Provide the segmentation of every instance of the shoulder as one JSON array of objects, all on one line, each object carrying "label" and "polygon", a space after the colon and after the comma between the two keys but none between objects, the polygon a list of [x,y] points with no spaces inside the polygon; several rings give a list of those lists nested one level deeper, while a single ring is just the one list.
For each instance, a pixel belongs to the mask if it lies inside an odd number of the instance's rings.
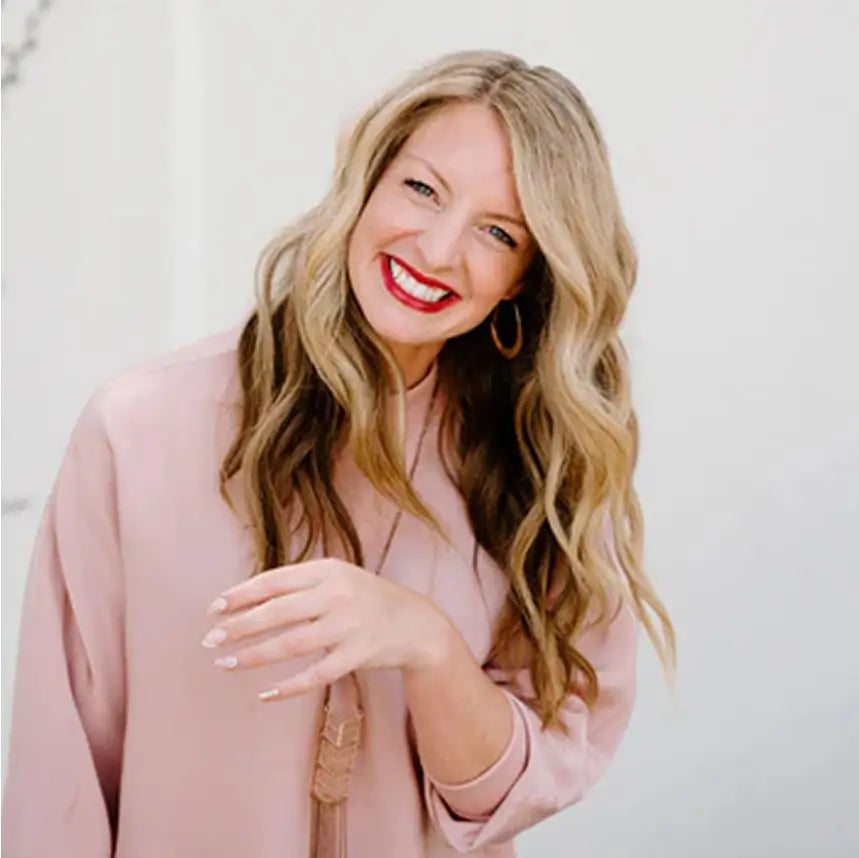
[{"label": "shoulder", "polygon": [[237,362],[238,341],[243,325],[236,325],[178,348],[159,354],[148,360],[128,368],[97,386],[83,407],[74,430],[76,438],[99,437],[110,442],[152,427],[168,424],[191,424],[201,417],[206,419],[221,409],[235,407],[239,401]]}]

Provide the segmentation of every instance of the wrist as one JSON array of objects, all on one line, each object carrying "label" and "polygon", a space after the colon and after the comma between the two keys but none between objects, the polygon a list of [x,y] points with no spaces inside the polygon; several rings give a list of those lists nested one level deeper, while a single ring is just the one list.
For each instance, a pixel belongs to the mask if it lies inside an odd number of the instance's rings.
[{"label": "wrist", "polygon": [[416,674],[430,672],[444,668],[448,663],[455,644],[458,632],[447,616],[438,609],[433,603],[429,603],[428,620],[423,627],[423,633],[417,636],[414,654],[408,663],[402,667],[405,674]]}]

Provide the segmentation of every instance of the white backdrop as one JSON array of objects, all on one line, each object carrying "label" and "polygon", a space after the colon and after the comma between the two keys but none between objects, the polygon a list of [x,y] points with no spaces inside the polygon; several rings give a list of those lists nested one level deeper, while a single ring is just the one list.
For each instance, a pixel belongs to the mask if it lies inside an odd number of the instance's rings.
[{"label": "white backdrop", "polygon": [[[641,256],[640,278],[625,326],[642,432],[638,485],[647,521],[646,562],[677,626],[680,658],[677,692],[670,696],[651,648],[642,636],[638,703],[628,734],[607,774],[587,799],[518,838],[522,858],[542,856],[849,856],[859,850],[859,632],[859,382],[859,285],[850,253],[857,246],[855,161],[848,164],[848,125],[857,115],[848,102],[848,45],[858,41],[848,2],[586,2],[439,0],[429,4],[188,0],[106,3],[57,0],[3,105],[3,703],[4,774],[20,602],[35,526],[77,412],[94,385],[136,361],[239,321],[251,298],[252,269],[260,247],[277,227],[315,201],[327,182],[336,134],[376,91],[406,69],[443,51],[494,46],[558,68],[583,88],[607,136],[621,197]],[[37,4],[11,0],[4,7],[4,43],[21,32],[15,12]]]}]

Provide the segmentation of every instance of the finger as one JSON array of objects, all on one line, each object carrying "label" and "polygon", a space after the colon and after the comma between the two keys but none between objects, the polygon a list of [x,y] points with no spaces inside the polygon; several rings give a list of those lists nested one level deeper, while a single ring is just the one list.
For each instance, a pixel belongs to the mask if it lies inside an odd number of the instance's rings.
[{"label": "finger", "polygon": [[284,699],[305,693],[315,688],[324,686],[335,682],[352,671],[360,668],[364,660],[363,656],[354,647],[340,646],[332,651],[326,656],[304,671],[262,692],[258,696],[262,701]]},{"label": "finger", "polygon": [[284,594],[310,588],[319,583],[324,577],[327,559],[323,559],[277,567],[263,572],[224,591],[209,605],[207,612],[213,614],[224,614],[255,605]]},{"label": "finger", "polygon": [[257,667],[306,655],[338,644],[341,638],[334,623],[316,620],[299,624],[278,635],[258,644],[244,648],[230,655],[216,659],[215,664],[231,671]]},{"label": "finger", "polygon": [[240,613],[236,612],[209,632],[203,640],[202,645],[208,647],[230,644],[267,631],[318,618],[325,613],[328,601],[325,593],[318,588],[313,588],[274,597],[263,603],[252,607]]}]

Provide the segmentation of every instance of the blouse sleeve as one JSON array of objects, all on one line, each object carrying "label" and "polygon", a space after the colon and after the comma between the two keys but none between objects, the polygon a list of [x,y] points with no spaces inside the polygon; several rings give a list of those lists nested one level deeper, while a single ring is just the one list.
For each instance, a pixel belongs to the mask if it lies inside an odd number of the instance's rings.
[{"label": "blouse sleeve", "polygon": [[539,716],[522,701],[534,693],[528,668],[511,673],[490,664],[484,669],[506,694],[518,719],[508,748],[491,769],[469,782],[449,787],[424,778],[423,789],[430,817],[450,846],[462,852],[507,842],[519,833],[564,808],[581,800],[602,776],[617,749],[629,723],[636,694],[637,621],[629,603],[614,604],[604,623],[588,629],[575,644],[592,665],[599,678],[599,695],[590,710],[578,695],[569,695],[559,715],[569,731],[566,736],[556,728],[543,730]]},{"label": "blouse sleeve", "polygon": [[112,453],[94,396],[77,421],[42,516],[31,558],[21,618],[7,775],[3,798],[2,851],[9,858],[85,855],[94,858],[108,858],[113,854],[118,806],[125,704],[125,670],[123,631],[123,586],[115,498],[116,486]]}]

